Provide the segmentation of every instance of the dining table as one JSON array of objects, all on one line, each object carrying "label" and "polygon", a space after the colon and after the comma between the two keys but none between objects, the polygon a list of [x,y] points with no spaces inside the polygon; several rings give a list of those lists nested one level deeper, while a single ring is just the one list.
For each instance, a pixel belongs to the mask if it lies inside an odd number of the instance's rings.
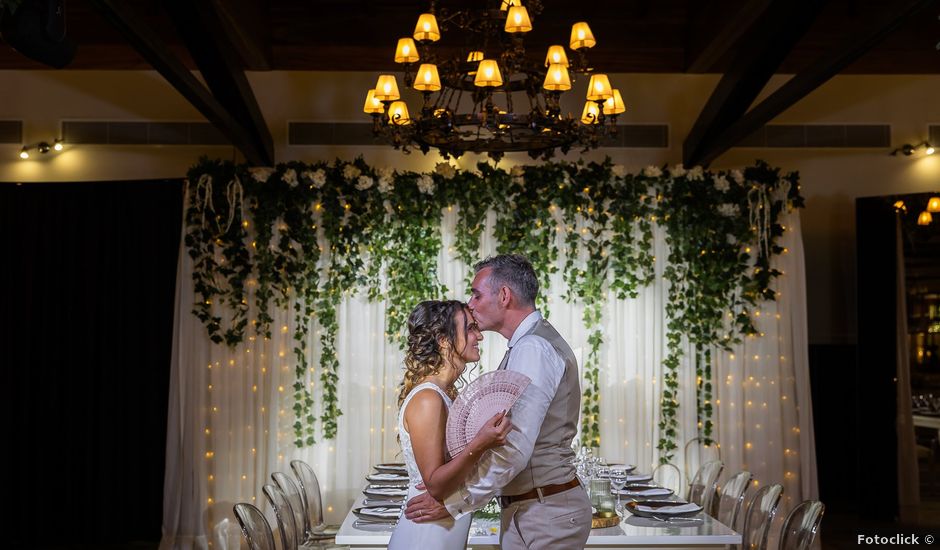
[{"label": "dining table", "polygon": [[[627,511],[616,526],[593,529],[584,548],[600,549],[609,548],[727,548],[731,545],[739,545],[742,541],[741,535],[712,517],[702,513],[692,519],[677,518],[668,520],[661,520],[631,515]],[[352,512],[363,506],[367,497],[360,494],[350,509],[336,535],[336,543],[354,549],[386,549],[395,526],[393,521],[362,521]],[[499,549],[499,519],[483,519],[474,517],[469,535],[467,547],[477,549]]]},{"label": "dining table", "polygon": [[931,411],[915,410],[912,415],[913,425],[923,427],[936,429],[940,433],[940,413]]}]

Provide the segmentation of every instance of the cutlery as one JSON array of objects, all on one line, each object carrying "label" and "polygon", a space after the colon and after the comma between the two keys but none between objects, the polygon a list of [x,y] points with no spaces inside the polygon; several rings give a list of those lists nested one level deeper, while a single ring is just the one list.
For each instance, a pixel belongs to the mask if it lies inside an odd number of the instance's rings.
[{"label": "cutlery", "polygon": [[397,521],[389,520],[390,521],[372,520],[356,520],[353,525],[354,527],[365,526],[375,526],[379,525],[394,526],[397,524]]},{"label": "cutlery", "polygon": [[389,499],[371,499],[367,498],[363,500],[363,505],[371,507],[380,506],[397,507],[401,507],[403,504],[403,499],[399,500]]},{"label": "cutlery", "polygon": [[696,517],[688,518],[677,517],[673,518],[662,518],[658,516],[652,515],[646,517],[661,522],[670,523],[676,521],[681,522],[683,521],[688,522],[705,521],[701,518]]}]

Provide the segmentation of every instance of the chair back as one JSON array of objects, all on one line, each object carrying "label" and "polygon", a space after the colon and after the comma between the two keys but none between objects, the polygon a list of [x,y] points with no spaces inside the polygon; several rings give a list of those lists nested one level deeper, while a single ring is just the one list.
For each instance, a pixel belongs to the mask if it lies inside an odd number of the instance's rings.
[{"label": "chair back", "polygon": [[282,472],[274,472],[271,476],[276,485],[283,493],[288,503],[293,516],[298,544],[302,543],[306,539],[305,535],[309,528],[307,524],[307,517],[304,510],[303,499],[298,486],[290,476]]},{"label": "chair back", "polygon": [[780,550],[807,550],[811,548],[817,534],[824,513],[825,507],[821,501],[807,500],[796,506],[787,517],[784,523],[780,539]]},{"label": "chair back", "polygon": [[280,533],[283,550],[296,550],[298,546],[297,530],[293,512],[292,511],[285,495],[276,485],[266,484],[263,487],[263,492],[275,513]]},{"label": "chair back", "polygon": [[744,502],[745,494],[752,480],[751,472],[743,471],[727,480],[721,488],[719,495],[716,518],[720,522],[733,529],[735,529],[737,519]]},{"label": "chair back", "polygon": [[683,455],[686,481],[692,479],[692,472],[706,463],[712,461],[721,461],[721,456],[720,447],[713,442],[706,445],[704,439],[700,437],[695,437],[685,443]]},{"label": "chair back", "polygon": [[256,507],[248,503],[238,503],[233,507],[235,515],[250,549],[251,550],[276,550],[275,541],[272,530],[262,512]]},{"label": "chair back", "polygon": [[672,490],[677,495],[680,493],[682,480],[681,473],[678,467],[670,463],[656,465],[652,472],[652,481],[662,487]]},{"label": "chair back", "polygon": [[723,469],[723,464],[719,461],[707,462],[701,466],[690,484],[687,501],[700,505],[707,514],[711,514],[718,479]]},{"label": "chair back", "polygon": [[321,492],[316,474],[312,467],[302,460],[293,460],[290,464],[293,471],[299,482],[308,524],[308,531],[314,530],[324,524]]},{"label": "chair back", "polygon": [[777,509],[784,487],[780,484],[773,484],[762,487],[756,492],[745,513],[742,531],[742,550],[766,550],[770,531],[770,527],[776,514]]}]

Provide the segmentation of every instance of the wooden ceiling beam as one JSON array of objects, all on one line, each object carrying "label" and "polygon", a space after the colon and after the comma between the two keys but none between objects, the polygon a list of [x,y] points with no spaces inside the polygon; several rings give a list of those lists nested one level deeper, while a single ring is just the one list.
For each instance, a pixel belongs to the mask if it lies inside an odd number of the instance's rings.
[{"label": "wooden ceiling beam", "polygon": [[[742,6],[735,3],[735,14],[730,18],[722,17],[724,24],[716,30],[714,17],[699,17],[700,24],[693,26],[690,30],[690,43],[687,49],[686,73],[702,73],[715,72],[714,68],[718,62],[728,54],[733,46],[741,37],[769,7],[771,0],[752,0],[747,2]],[[695,52],[688,51],[703,43]],[[724,11],[719,14],[724,16]]]},{"label": "wooden ceiling beam", "polygon": [[246,70],[263,71],[271,70],[270,51],[268,44],[268,29],[266,13],[260,0],[212,0],[211,5],[223,23],[223,28],[227,30],[227,36],[239,54]]},{"label": "wooden ceiling beam", "polygon": [[772,0],[770,5],[734,45],[734,57],[729,67],[704,106],[683,145],[683,161],[686,166],[707,165],[706,155],[713,148],[712,140],[743,115],[789,53],[808,29],[826,1],[821,0]]},{"label": "wooden ceiling beam", "polygon": [[148,25],[121,0],[89,0],[99,13],[116,28],[152,67],[156,70],[210,122],[222,131],[235,147],[241,151],[249,162],[259,165],[269,165],[273,163],[273,155],[268,154],[256,145],[256,141],[250,133],[193,75],[170,51],[165,44],[152,30]]},{"label": "wooden ceiling beam", "polygon": [[844,41],[821,56],[806,69],[795,75],[769,96],[730,124],[697,150],[698,155],[691,158],[689,165],[699,164],[706,165],[740,141],[749,136],[848,66],[876,45],[886,36],[927,5],[934,4],[933,0],[908,0],[901,2],[893,2],[883,9],[876,22],[854,32],[849,33]]},{"label": "wooden ceiling beam", "polygon": [[214,96],[248,131],[255,152],[259,154],[258,163],[266,166],[274,164],[273,139],[251,87],[241,66],[241,61],[228,36],[229,32],[210,0],[167,0],[164,5],[194,60],[204,80]]}]

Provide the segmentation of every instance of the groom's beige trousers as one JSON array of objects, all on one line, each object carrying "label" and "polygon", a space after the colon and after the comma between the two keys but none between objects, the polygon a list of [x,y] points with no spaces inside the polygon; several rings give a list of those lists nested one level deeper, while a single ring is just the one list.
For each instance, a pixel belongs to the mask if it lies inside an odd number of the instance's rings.
[{"label": "groom's beige trousers", "polygon": [[583,487],[577,486],[566,491],[536,499],[532,499],[513,503],[502,510],[501,521],[501,550],[583,550],[591,530],[591,503]]}]

